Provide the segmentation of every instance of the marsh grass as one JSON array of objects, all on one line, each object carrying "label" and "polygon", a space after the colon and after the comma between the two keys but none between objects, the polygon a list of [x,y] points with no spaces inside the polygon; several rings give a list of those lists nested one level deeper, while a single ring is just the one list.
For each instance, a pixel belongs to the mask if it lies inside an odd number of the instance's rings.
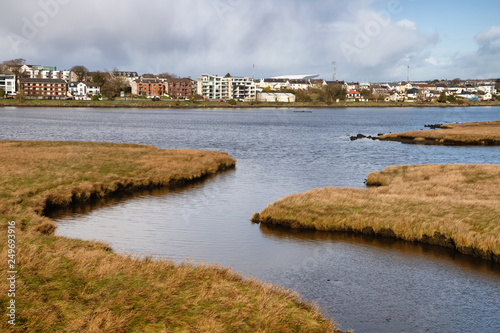
[{"label": "marsh grass", "polygon": [[379,172],[373,172],[368,175],[367,183],[370,187],[366,189],[340,188],[328,187],[321,189],[314,189],[304,193],[290,195],[271,204],[260,213],[251,218],[255,222],[259,222],[285,225],[294,228],[304,228],[329,231],[349,231],[379,234],[396,237],[409,241],[419,241],[451,247],[461,252],[499,261],[500,257],[500,165],[460,165],[437,165],[393,166]]},{"label": "marsh grass", "polygon": [[[16,327],[9,325],[5,316],[0,322],[0,331],[59,332],[335,332],[333,322],[324,319],[316,307],[299,301],[299,297],[281,288],[246,279],[227,269],[211,265],[196,265],[113,253],[107,244],[77,240],[54,236],[55,226],[50,219],[42,215],[48,206],[59,207],[76,202],[85,202],[93,197],[105,197],[115,192],[179,185],[234,167],[236,161],[224,153],[188,150],[160,150],[152,146],[75,142],[0,142],[0,214],[2,235],[6,235],[7,221],[16,221],[16,267],[18,271],[16,298]],[[0,246],[3,272],[7,271],[7,242],[4,236]],[[8,301],[6,291],[0,297],[2,307],[6,308]],[[7,290],[7,279],[2,279],[0,284],[3,291]]]},{"label": "marsh grass", "polygon": [[449,145],[500,145],[500,121],[488,121],[486,122],[473,122],[447,125],[443,125],[441,129],[434,130],[412,131],[408,132],[387,134],[380,137],[380,140],[393,141],[400,141],[405,143]]}]

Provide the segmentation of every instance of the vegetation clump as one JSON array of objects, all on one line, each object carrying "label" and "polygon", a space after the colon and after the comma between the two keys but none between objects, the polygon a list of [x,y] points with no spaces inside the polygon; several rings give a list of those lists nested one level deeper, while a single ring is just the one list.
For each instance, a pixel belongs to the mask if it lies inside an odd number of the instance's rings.
[{"label": "vegetation clump", "polygon": [[380,136],[379,139],[385,141],[396,141],[406,143],[444,145],[500,145],[500,121],[488,121],[486,122],[474,122],[445,125],[440,125],[439,129],[433,130],[413,131],[401,133],[393,133]]},{"label": "vegetation clump", "polygon": [[368,189],[360,189],[327,187],[285,197],[266,207],[260,214],[253,217],[254,222],[284,225],[293,228],[301,228],[328,231],[344,231],[395,237],[409,241],[417,241],[449,247],[465,253],[500,262],[500,165],[462,165],[426,165],[389,167],[382,171],[369,173],[367,180]]},{"label": "vegetation clump", "polygon": [[[246,279],[231,271],[217,266],[197,265],[113,253],[108,244],[70,239],[54,235],[55,224],[42,214],[50,207],[59,207],[109,195],[113,193],[164,186],[182,185],[235,166],[235,160],[224,153],[189,150],[160,150],[155,147],[142,145],[75,142],[2,141],[0,145],[0,227],[6,231],[9,221],[15,221],[17,286],[15,327],[4,320],[0,321],[0,332],[182,332],[186,331],[207,332],[295,332],[335,332],[334,324],[322,317],[315,307],[299,301],[299,297],[283,289]],[[7,258],[9,247],[2,241],[0,248],[2,258]],[[1,290],[9,290],[7,278],[0,281]],[[9,301],[4,294],[2,305],[6,308]]]}]

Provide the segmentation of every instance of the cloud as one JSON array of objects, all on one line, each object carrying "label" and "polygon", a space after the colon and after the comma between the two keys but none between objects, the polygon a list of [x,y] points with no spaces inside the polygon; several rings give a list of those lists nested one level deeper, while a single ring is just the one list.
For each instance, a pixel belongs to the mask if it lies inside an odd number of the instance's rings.
[{"label": "cloud", "polygon": [[499,39],[500,39],[500,26],[493,26],[487,31],[481,32],[479,33],[474,37],[477,43],[482,45],[488,43],[495,41]]},{"label": "cloud", "polygon": [[437,66],[438,65],[438,61],[433,57],[431,56],[427,58],[426,57],[425,61],[430,64],[434,66]]},{"label": "cloud", "polygon": [[403,20],[396,22],[396,25],[400,27],[406,28],[412,30],[416,30],[416,23],[407,19],[403,19]]},{"label": "cloud", "polygon": [[[19,0],[6,3],[0,15],[0,47],[2,60],[22,57],[32,64],[56,65],[60,70],[81,64],[92,70],[117,68],[142,72],[172,72],[184,76],[196,77],[204,73],[215,74],[252,75],[254,63],[256,77],[290,74],[319,74],[326,79],[332,76],[331,61],[337,61],[337,78],[349,80],[393,80],[406,78],[406,68],[409,63],[415,72],[425,78],[429,69],[436,70],[432,59],[438,59],[438,65],[449,62],[441,56],[435,56],[432,51],[440,41],[440,34],[421,31],[418,20],[412,21],[404,18],[406,1],[352,0],[348,2],[329,0],[265,0],[151,0],[146,2],[109,0],[105,1],[43,0],[35,1]],[[480,46],[477,52],[485,56],[497,52],[495,41],[498,37],[498,26],[475,36]],[[35,26],[36,32],[26,37],[27,25]],[[16,45],[9,36],[20,36]]]}]

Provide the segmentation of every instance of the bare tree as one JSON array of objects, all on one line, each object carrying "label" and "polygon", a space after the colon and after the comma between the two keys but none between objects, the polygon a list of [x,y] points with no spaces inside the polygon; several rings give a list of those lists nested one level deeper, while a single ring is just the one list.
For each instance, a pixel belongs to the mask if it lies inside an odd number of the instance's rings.
[{"label": "bare tree", "polygon": [[179,78],[179,76],[178,75],[174,73],[165,72],[160,74],[159,73],[158,77],[163,78],[165,78],[169,80]]},{"label": "bare tree", "polygon": [[88,70],[85,66],[79,65],[78,65],[71,68],[71,71],[74,72],[77,77],[77,81],[79,82],[83,82],[87,78]]},{"label": "bare tree", "polygon": [[4,61],[1,65],[0,71],[1,70],[8,70],[12,72],[18,76],[20,76],[21,72],[21,67],[26,64],[26,60],[21,58],[17,58],[19,59],[15,59]]}]

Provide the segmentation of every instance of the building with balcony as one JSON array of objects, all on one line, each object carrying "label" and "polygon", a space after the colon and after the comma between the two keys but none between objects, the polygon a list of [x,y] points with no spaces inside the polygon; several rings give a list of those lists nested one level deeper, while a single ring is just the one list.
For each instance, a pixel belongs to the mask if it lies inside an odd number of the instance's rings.
[{"label": "building with balcony", "polygon": [[256,86],[253,80],[247,77],[220,77],[216,75],[204,75],[197,80],[197,93],[208,100],[227,100],[234,99],[247,101],[256,99]]},{"label": "building with balcony", "polygon": [[16,76],[14,73],[10,72],[0,72],[0,88],[4,91],[6,95],[15,95],[16,91]]},{"label": "building with balcony", "polygon": [[165,94],[165,87],[162,81],[157,79],[149,78],[145,78],[138,80],[131,82],[131,91],[133,95],[144,95],[147,97],[157,97],[161,96]]},{"label": "building with balcony", "polygon": [[20,78],[18,81],[19,88],[19,92],[22,92],[27,99],[63,99],[67,97],[67,85],[65,81],[58,79]]},{"label": "building with balcony", "polygon": [[256,85],[253,80],[246,77],[231,77],[232,93],[232,99],[239,100],[246,100],[244,101],[256,100]]}]

